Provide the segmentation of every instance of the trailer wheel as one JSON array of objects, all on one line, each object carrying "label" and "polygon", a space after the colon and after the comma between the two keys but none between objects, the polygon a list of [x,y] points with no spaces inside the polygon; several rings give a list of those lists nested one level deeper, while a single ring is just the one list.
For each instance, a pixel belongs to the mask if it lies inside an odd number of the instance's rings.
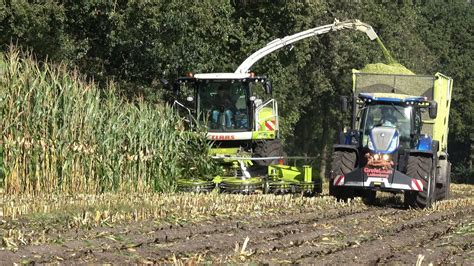
[{"label": "trailer wheel", "polygon": [[450,195],[451,171],[451,164],[449,161],[445,160],[440,160],[440,170],[441,187],[436,186],[435,192],[436,196],[436,200],[442,200],[449,199]]},{"label": "trailer wheel", "polygon": [[[272,157],[285,156],[280,140],[276,139],[278,140],[272,140],[256,142],[253,156],[258,158],[259,157]],[[280,160],[276,159],[274,160],[258,160],[254,161],[255,165],[258,166],[267,166],[273,164],[278,164]]]},{"label": "trailer wheel", "polygon": [[334,151],[332,157],[331,170],[329,178],[329,195],[334,196],[337,200],[341,200],[345,201],[350,198],[354,198],[354,193],[353,189],[348,187],[344,187],[334,186],[334,178],[338,175],[344,175],[352,171],[355,167],[357,157],[355,152],[347,151]]},{"label": "trailer wheel", "polygon": [[412,178],[423,180],[425,184],[423,187],[423,191],[418,192],[416,191],[405,191],[404,196],[404,203],[406,207],[423,208],[430,207],[432,203],[434,198],[435,186],[435,181],[433,177],[433,165],[432,158],[423,156],[417,156],[411,155],[408,160],[407,168],[407,172],[406,174]]}]

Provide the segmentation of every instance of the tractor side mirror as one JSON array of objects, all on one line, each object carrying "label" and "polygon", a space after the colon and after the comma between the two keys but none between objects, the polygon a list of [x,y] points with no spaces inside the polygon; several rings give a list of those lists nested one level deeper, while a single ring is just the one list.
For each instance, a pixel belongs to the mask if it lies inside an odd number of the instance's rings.
[{"label": "tractor side mirror", "polygon": [[271,96],[272,92],[272,82],[269,80],[268,79],[265,83],[265,90],[266,94],[270,94]]},{"label": "tractor side mirror", "polygon": [[429,116],[431,119],[435,119],[437,116],[438,107],[437,106],[437,102],[433,101],[430,101],[429,110]]},{"label": "tractor side mirror", "polygon": [[347,111],[348,113],[348,97],[346,96],[341,96],[340,99],[341,108],[342,112],[346,113]]}]

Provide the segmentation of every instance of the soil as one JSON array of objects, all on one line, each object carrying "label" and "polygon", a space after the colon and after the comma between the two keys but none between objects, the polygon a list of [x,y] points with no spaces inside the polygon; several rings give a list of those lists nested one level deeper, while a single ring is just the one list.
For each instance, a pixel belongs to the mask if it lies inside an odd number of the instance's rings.
[{"label": "soil", "polygon": [[[0,251],[0,263],[7,263],[115,263],[159,263],[250,262],[264,263],[341,264],[351,263],[364,264],[410,264],[423,263],[446,264],[450,263],[463,264],[474,264],[474,206],[470,205],[461,208],[448,206],[440,210],[428,210],[404,209],[397,198],[378,201],[376,205],[359,207],[349,206],[324,212],[313,212],[299,213],[282,217],[274,215],[254,217],[245,217],[209,218],[200,223],[176,224],[160,224],[150,221],[77,230],[50,230],[44,234],[58,242],[38,245],[32,244],[20,245],[15,251],[9,250]],[[21,226],[26,229],[29,225],[26,221]]]}]

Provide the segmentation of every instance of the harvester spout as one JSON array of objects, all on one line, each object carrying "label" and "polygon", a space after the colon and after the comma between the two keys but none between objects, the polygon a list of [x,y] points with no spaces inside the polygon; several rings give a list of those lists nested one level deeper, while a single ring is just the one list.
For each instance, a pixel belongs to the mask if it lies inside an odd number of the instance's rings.
[{"label": "harvester spout", "polygon": [[366,33],[366,34],[370,40],[374,40],[378,38],[378,36],[372,27],[368,24],[362,22],[356,19],[354,20],[349,20],[341,22],[339,22],[336,18],[333,29],[336,30],[349,29],[353,29]]},{"label": "harvester spout", "polygon": [[247,73],[252,65],[258,61],[265,56],[273,52],[291,44],[307,38],[323,34],[334,31],[337,31],[345,29],[351,29],[361,31],[367,34],[370,40],[374,40],[378,38],[377,34],[375,32],[371,26],[358,20],[348,20],[340,22],[336,19],[334,23],[310,29],[282,38],[275,39],[269,43],[264,47],[255,52],[246,59],[237,69],[234,73]]}]

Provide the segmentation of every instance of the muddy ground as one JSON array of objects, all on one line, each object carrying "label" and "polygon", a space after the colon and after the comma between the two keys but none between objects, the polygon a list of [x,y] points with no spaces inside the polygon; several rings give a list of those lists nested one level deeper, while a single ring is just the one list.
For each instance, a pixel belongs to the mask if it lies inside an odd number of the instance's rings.
[{"label": "muddy ground", "polygon": [[[214,218],[209,217],[200,222],[181,224],[158,223],[153,221],[146,221],[88,228],[46,231],[44,237],[57,240],[41,244],[19,244],[14,248],[0,250],[0,263],[43,263],[58,262],[66,264],[75,263],[128,263],[174,263],[237,262],[342,264],[346,263],[369,264],[427,264],[431,263],[440,264],[474,264],[474,212],[472,186],[462,193],[454,194],[452,199],[428,210],[404,209],[399,197],[384,197],[371,206],[341,206],[328,211],[299,212],[292,215],[268,215],[252,217],[235,216]],[[20,221],[20,225],[25,229],[29,227],[28,220]]]}]

